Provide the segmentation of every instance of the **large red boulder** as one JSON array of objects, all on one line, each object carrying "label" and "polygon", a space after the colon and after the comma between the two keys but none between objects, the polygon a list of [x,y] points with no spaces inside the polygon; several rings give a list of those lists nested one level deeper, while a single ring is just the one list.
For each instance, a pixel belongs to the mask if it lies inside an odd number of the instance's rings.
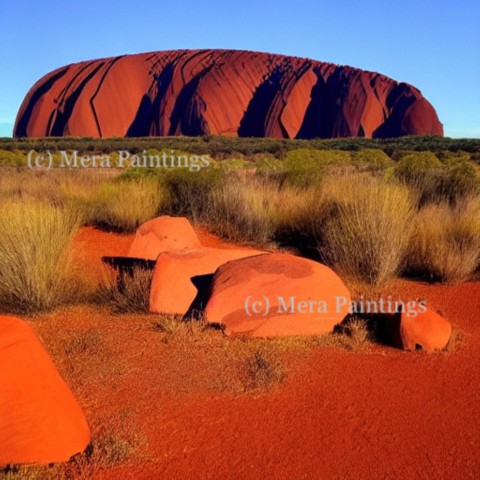
[{"label": "large red boulder", "polygon": [[303,58],[247,51],[223,50],[179,50],[119,56],[67,65],[49,73],[35,83],[26,96],[18,112],[14,129],[14,137],[73,136],[106,137],[183,135],[216,135],[254,137],[299,138],[368,137],[386,138],[403,135],[443,135],[443,128],[434,109],[417,88],[377,73]]},{"label": "large red boulder", "polygon": [[161,253],[169,251],[179,251],[199,248],[201,245],[193,227],[185,217],[160,216],[141,225],[137,230],[132,244],[128,253],[128,257],[138,258],[150,260],[156,260]]},{"label": "large red boulder", "polygon": [[265,253],[258,250],[244,249],[218,249],[206,248],[183,252],[164,252],[157,259],[153,275],[150,294],[150,312],[155,313],[185,315],[200,291],[208,287],[210,278],[220,265],[232,260]]},{"label": "large red boulder", "polygon": [[20,319],[0,315],[0,466],[15,464],[45,464],[66,461],[73,455],[83,451],[90,441],[90,431],[81,408],[45,350],[30,327]]},{"label": "large red boulder", "polygon": [[445,319],[433,310],[428,309],[424,312],[418,312],[414,315],[408,315],[407,312],[396,314],[395,319],[390,325],[391,332],[395,345],[400,348],[408,351],[421,350],[430,353],[435,351],[444,349],[447,345],[451,336],[452,330],[451,324]]},{"label": "large red boulder", "polygon": [[349,292],[339,277],[329,268],[317,262],[286,254],[274,254],[259,255],[229,262],[218,268],[212,280],[211,293],[205,309],[207,322],[224,325],[227,333],[245,333],[255,337],[270,337],[292,335],[316,335],[332,332],[334,326],[342,321],[349,312],[351,301]]}]

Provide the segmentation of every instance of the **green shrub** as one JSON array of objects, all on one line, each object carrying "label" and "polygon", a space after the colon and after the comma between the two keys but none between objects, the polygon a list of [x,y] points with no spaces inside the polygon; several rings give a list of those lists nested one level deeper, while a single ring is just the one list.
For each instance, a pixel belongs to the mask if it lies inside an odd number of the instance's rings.
[{"label": "green shrub", "polygon": [[380,170],[388,168],[392,166],[393,162],[391,158],[383,151],[378,149],[362,149],[353,153],[352,154],[352,159],[355,165],[364,166],[372,170]]},{"label": "green shrub", "polygon": [[18,166],[22,165],[27,166],[27,154],[28,153],[16,150],[11,151],[2,149],[0,149],[0,166]]},{"label": "green shrub", "polygon": [[220,168],[228,170],[234,169],[238,169],[253,168],[252,163],[241,154],[238,154],[233,157],[228,157],[220,161]]},{"label": "green shrub", "polygon": [[182,216],[187,216],[195,222],[201,222],[210,208],[210,198],[212,190],[224,180],[224,173],[219,169],[210,168],[195,172],[191,172],[178,169],[165,172],[161,177],[161,183],[166,192],[166,197],[163,210],[168,214]]},{"label": "green shrub", "polygon": [[283,162],[283,172],[280,173],[279,178],[288,185],[302,188],[306,188],[320,183],[323,177],[324,167],[330,165],[344,165],[350,163],[350,155],[348,152],[331,150],[321,150],[299,149],[290,151],[287,153]]},{"label": "green shrub", "polygon": [[408,182],[412,180],[416,180],[419,175],[427,174],[433,170],[442,167],[442,164],[433,152],[414,152],[406,155],[396,164],[394,170],[395,176]]},{"label": "green shrub", "polygon": [[459,159],[450,160],[443,164],[430,152],[418,152],[404,157],[387,175],[407,185],[416,193],[419,207],[429,203],[441,203],[446,201],[452,205],[460,200],[478,192],[480,187],[480,178],[477,167],[473,163]]}]

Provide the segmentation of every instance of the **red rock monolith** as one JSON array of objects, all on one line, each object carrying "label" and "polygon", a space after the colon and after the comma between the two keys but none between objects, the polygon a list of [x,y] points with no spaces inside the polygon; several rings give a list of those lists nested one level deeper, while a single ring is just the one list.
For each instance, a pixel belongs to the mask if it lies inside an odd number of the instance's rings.
[{"label": "red rock monolith", "polygon": [[27,94],[18,112],[14,129],[14,137],[72,136],[109,137],[186,135],[190,136],[213,135],[252,137],[302,138],[366,137],[387,138],[405,135],[443,135],[443,128],[433,107],[414,86],[396,81],[381,74],[304,58],[238,50],[177,50],[121,56],[81,62],[61,67],[38,80]]}]

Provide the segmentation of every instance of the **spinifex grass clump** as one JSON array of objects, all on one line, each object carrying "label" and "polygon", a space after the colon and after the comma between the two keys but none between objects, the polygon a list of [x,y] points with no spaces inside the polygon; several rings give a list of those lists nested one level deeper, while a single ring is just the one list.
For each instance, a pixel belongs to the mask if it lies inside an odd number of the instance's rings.
[{"label": "spinifex grass clump", "polygon": [[455,207],[444,204],[427,206],[420,211],[415,222],[415,231],[410,245],[408,259],[408,268],[415,274],[434,280],[449,283],[456,283],[470,279],[480,266],[480,197],[468,199]]},{"label": "spinifex grass clump", "polygon": [[8,202],[0,205],[0,308],[11,312],[32,313],[49,310],[74,299],[78,293],[80,285],[75,274],[76,266],[73,252],[71,248],[71,242],[79,226],[78,217],[70,210],[45,204],[17,203]]},{"label": "spinifex grass clump", "polygon": [[369,284],[381,284],[395,276],[400,269],[409,243],[415,210],[409,191],[406,187],[369,177],[338,179],[325,187],[320,208],[318,232],[319,250],[321,257],[339,273]]},{"label": "spinifex grass clump", "polygon": [[156,178],[141,178],[137,180],[121,180],[112,182],[104,185],[91,214],[90,222],[95,225],[104,228],[115,231],[133,233],[143,223],[156,217],[157,216],[165,195],[164,192]]}]

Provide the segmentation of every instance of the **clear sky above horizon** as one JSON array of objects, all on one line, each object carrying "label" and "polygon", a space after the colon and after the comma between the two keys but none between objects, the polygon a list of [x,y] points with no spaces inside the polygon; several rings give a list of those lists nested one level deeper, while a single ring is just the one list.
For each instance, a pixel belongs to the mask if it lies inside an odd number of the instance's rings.
[{"label": "clear sky above horizon", "polygon": [[434,106],[444,126],[446,137],[480,137],[480,2],[476,0],[406,0],[396,4],[382,0],[352,1],[298,0],[290,2],[244,0],[196,2],[190,0],[176,1],[125,0],[68,2],[57,0],[35,2],[24,0],[0,0],[0,63],[2,70],[0,77],[0,136],[11,136],[16,114],[24,97],[32,85],[46,73],[63,65],[89,59],[158,50],[212,48],[245,49],[305,57],[375,71],[416,86]]}]

